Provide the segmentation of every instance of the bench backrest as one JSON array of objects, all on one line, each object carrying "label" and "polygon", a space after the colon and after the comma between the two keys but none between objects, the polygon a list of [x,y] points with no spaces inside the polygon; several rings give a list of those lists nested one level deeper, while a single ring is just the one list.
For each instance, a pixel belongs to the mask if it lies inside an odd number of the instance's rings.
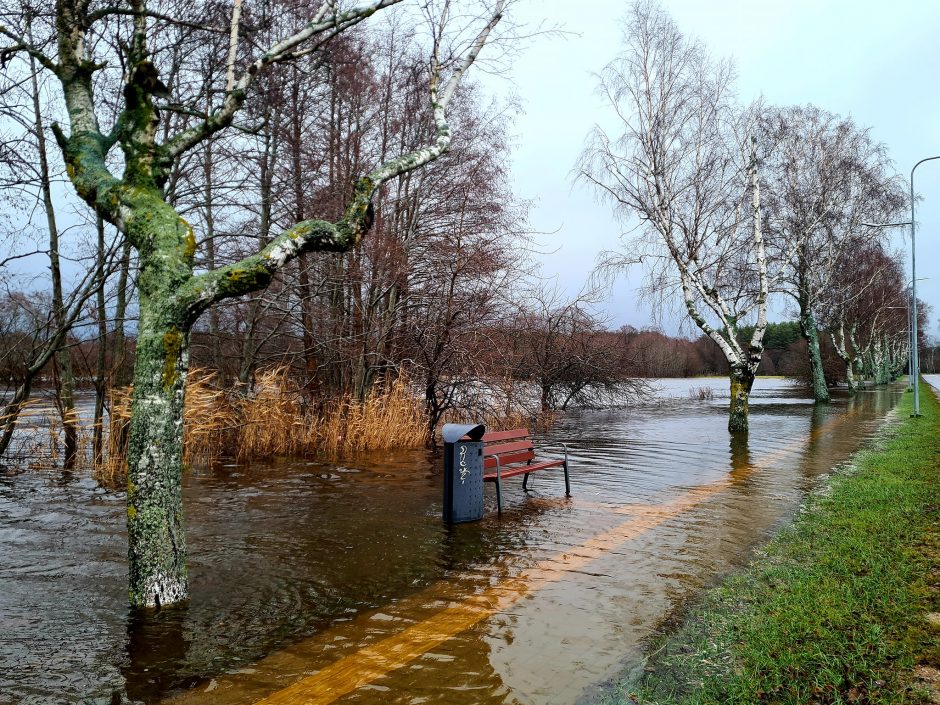
[{"label": "bench backrest", "polygon": [[484,469],[492,469],[496,467],[496,459],[498,455],[500,464],[504,466],[510,464],[531,461],[535,457],[533,445],[528,429],[522,428],[503,431],[491,432],[484,435],[482,441],[486,444],[483,451],[484,459]]}]

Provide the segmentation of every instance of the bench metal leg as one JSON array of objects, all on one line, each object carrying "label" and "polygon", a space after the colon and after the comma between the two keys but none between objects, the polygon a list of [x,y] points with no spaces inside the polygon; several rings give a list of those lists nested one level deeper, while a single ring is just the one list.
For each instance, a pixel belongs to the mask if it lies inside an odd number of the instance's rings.
[{"label": "bench metal leg", "polygon": [[496,483],[496,491],[497,497],[498,513],[501,514],[501,480],[499,476],[497,476]]},{"label": "bench metal leg", "polygon": [[524,474],[523,485],[523,489],[527,491],[527,483],[529,479],[530,475],[530,473],[526,473]]},{"label": "bench metal leg", "polygon": [[567,459],[563,465],[565,480],[566,492],[566,496],[571,496],[570,483],[568,464]]}]

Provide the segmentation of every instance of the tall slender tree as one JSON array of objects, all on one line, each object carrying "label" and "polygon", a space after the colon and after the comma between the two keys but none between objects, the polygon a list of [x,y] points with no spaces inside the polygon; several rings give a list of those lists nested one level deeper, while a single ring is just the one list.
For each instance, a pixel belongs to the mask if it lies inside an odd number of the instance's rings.
[{"label": "tall slender tree", "polygon": [[[475,12],[479,24],[460,52],[447,37],[453,17],[463,17],[447,2],[425,4],[432,36],[429,97],[433,110],[434,129],[431,141],[417,149],[391,158],[358,176],[336,220],[307,219],[292,224],[261,250],[228,265],[201,272],[195,270],[197,235],[172,202],[173,176],[192,150],[232,127],[247,104],[256,99],[257,89],[283,65],[327,49],[332,41],[376,13],[402,0],[374,0],[342,11],[335,2],[326,2],[306,18],[284,15],[288,31],[256,55],[241,59],[238,12],[233,12],[231,27],[220,27],[207,8],[155,10],[144,0],[131,0],[128,5],[98,6],[87,0],[56,0],[49,43],[30,41],[13,26],[0,25],[0,34],[10,42],[3,54],[26,52],[60,82],[69,124],[53,126],[72,183],[81,198],[127,238],[139,257],[137,333],[128,467],[127,518],[129,549],[129,595],[132,605],[153,607],[175,603],[189,596],[181,495],[183,404],[189,361],[189,334],[195,320],[216,302],[264,288],[279,270],[308,251],[346,251],[362,240],[374,221],[373,201],[387,181],[432,162],[448,149],[452,137],[445,113],[459,83],[501,19],[506,2],[500,0]],[[219,77],[212,109],[205,112],[206,99],[184,106],[168,104],[166,53],[155,51],[165,26],[194,28],[216,37],[220,32],[231,37],[226,70]],[[198,116],[182,129],[163,137],[159,122],[168,111]],[[99,76],[113,60],[124,66],[119,86]],[[110,128],[103,125],[104,105],[117,105],[117,116]],[[122,171],[117,175],[114,151],[120,150]]]},{"label": "tall slender tree", "polygon": [[[748,430],[748,399],[762,355],[769,289],[768,264],[761,221],[761,198],[756,143],[753,139],[755,109],[742,110],[733,99],[733,67],[711,59],[702,43],[684,36],[669,16],[656,3],[643,1],[633,5],[626,25],[624,51],[601,74],[601,90],[617,116],[613,132],[597,127],[582,158],[580,175],[598,188],[628,225],[640,220],[641,232],[605,262],[615,270],[643,260],[650,263],[650,289],[660,294],[679,290],[689,318],[719,346],[730,367],[731,402],[728,428],[733,432]],[[756,320],[748,342],[738,341],[738,327],[752,314]]]},{"label": "tall slender tree", "polygon": [[[796,306],[798,319],[809,356],[814,399],[818,402],[829,402],[830,396],[823,369],[820,334],[827,322],[821,319],[828,298],[833,294],[844,274],[844,261],[858,250],[863,221],[886,222],[892,220],[904,203],[903,191],[893,178],[885,146],[874,141],[866,130],[859,128],[853,121],[808,105],[765,110],[761,117],[767,223],[769,249],[781,265],[777,288],[789,296]],[[879,238],[882,231],[870,230],[864,233],[868,241]]]}]

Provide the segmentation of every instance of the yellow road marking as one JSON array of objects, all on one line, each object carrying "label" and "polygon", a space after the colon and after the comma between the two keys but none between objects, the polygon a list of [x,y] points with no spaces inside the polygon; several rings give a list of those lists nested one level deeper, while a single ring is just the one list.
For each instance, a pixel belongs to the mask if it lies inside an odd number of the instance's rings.
[{"label": "yellow road marking", "polygon": [[[697,488],[661,505],[628,505],[635,516],[571,549],[539,562],[533,567],[439,612],[427,619],[383,640],[340,659],[317,672],[259,701],[254,705],[326,705],[403,666],[489,617],[510,607],[524,597],[601,557],[626,542],[686,512],[733,483],[733,479],[725,478],[713,484]],[[826,422],[810,433],[811,442],[858,413],[854,409]],[[763,459],[761,464],[767,465],[805,445],[805,439],[779,449]],[[620,508],[610,507],[615,513]]]},{"label": "yellow road marking", "polygon": [[301,703],[329,703],[402,666],[488,617],[509,607],[525,596],[602,556],[613,548],[687,510],[689,500],[684,500],[659,507],[593,537],[579,546],[541,562],[517,576],[470,597],[399,633],[341,659],[318,672],[260,701],[257,705],[281,705]]}]

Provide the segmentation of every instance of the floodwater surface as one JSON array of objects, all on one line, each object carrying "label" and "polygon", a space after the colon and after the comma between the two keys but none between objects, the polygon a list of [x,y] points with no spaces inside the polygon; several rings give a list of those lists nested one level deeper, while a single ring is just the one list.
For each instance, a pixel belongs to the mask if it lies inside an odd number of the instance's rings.
[{"label": "floodwater surface", "polygon": [[[504,514],[498,517],[490,485],[484,521],[447,528],[441,521],[441,457],[422,451],[383,453],[341,463],[297,459],[195,469],[184,479],[192,596],[187,605],[151,615],[127,609],[123,493],[104,489],[85,475],[35,471],[0,474],[0,703],[125,702],[192,704],[279,703],[573,703],[590,700],[605,681],[642,663],[644,641],[690,598],[738,564],[789,517],[822,476],[847,459],[875,430],[905,388],[901,384],[816,407],[785,380],[759,379],[752,400],[749,440],[731,439],[726,429],[727,381],[717,380],[661,380],[656,398],[628,411],[567,413],[541,441],[569,443],[573,497],[565,498],[561,470],[536,473],[526,494],[518,477],[504,482]],[[715,386],[714,400],[691,399],[689,387]]]}]

